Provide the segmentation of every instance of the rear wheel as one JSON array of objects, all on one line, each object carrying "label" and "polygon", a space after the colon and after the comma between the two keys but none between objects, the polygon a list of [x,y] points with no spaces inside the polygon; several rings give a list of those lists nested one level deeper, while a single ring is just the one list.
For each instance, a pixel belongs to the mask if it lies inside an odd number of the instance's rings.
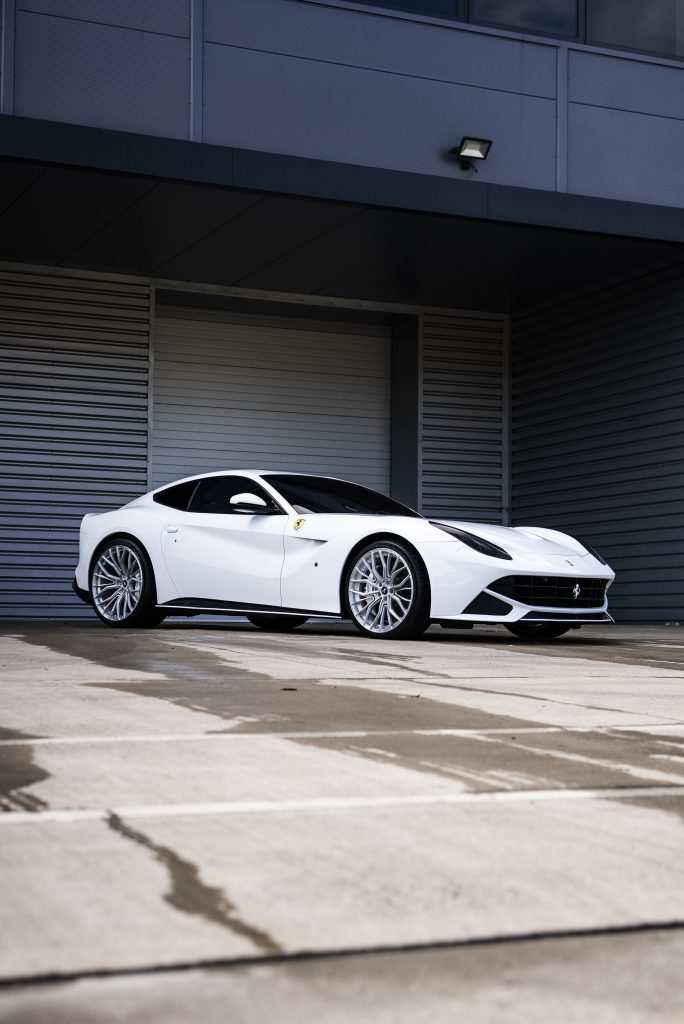
[{"label": "rear wheel", "polygon": [[411,549],[397,542],[371,542],[356,554],[347,569],[344,584],[344,592],[348,613],[357,629],[367,636],[386,639],[409,639],[419,637],[429,626],[429,583],[426,569]]},{"label": "rear wheel", "polygon": [[94,557],[90,577],[90,593],[94,610],[100,619],[108,625],[115,627],[147,627],[159,625],[165,617],[164,612],[156,608],[156,590],[153,571],[149,558],[143,547],[131,538],[114,538],[101,545]]},{"label": "rear wheel", "polygon": [[281,632],[291,631],[307,622],[307,616],[282,615],[274,614],[250,614],[245,617],[255,626],[266,631]]},{"label": "rear wheel", "polygon": [[558,638],[568,632],[572,627],[565,625],[556,625],[548,623],[518,623],[505,626],[508,630],[519,638],[530,641],[544,641]]}]

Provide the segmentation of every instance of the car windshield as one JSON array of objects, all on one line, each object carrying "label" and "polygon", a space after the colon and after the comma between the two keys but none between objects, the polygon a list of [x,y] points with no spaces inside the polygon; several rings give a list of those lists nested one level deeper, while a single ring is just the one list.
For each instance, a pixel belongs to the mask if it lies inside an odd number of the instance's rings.
[{"label": "car windshield", "polygon": [[329,478],[290,474],[271,474],[263,476],[265,480],[280,493],[291,506],[300,514],[313,514],[322,513],[408,516],[420,518],[418,513],[397,501],[360,485]]}]

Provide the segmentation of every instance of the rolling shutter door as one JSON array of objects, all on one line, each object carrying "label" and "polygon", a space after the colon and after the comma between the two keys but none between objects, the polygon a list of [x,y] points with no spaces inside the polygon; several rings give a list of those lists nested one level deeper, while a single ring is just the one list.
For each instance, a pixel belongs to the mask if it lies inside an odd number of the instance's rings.
[{"label": "rolling shutter door", "polygon": [[679,622],[684,618],[684,314],[684,274],[679,267],[612,286],[514,321],[513,491],[515,523],[544,525],[573,534],[599,549],[618,574],[609,595],[611,610],[618,621]]},{"label": "rolling shutter door", "polygon": [[246,468],[302,471],[348,478],[386,492],[389,488],[390,454],[389,329],[372,325],[233,315],[158,307],[154,335],[154,367],[151,460],[152,486],[203,471]]},{"label": "rolling shutter door", "polygon": [[481,318],[429,314],[423,318],[422,451],[422,513],[428,515],[495,523],[503,522],[504,488],[504,421],[505,322],[503,318]]},{"label": "rolling shutter door", "polygon": [[87,276],[0,271],[0,459],[3,465],[0,492],[0,617],[74,617],[91,613],[70,591],[77,556],[78,526],[84,512],[112,509],[146,490],[149,288],[137,284],[99,280]]}]

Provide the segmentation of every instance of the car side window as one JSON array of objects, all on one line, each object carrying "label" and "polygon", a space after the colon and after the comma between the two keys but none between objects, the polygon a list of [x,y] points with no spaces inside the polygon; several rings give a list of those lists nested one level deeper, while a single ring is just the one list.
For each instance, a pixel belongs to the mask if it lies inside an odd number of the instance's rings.
[{"label": "car side window", "polygon": [[192,513],[219,514],[239,514],[230,505],[231,498],[241,493],[251,493],[263,498],[270,510],[276,510],[275,503],[269,494],[254,480],[237,476],[225,476],[221,477],[209,477],[200,480],[187,510]]},{"label": "car side window", "polygon": [[179,510],[186,510],[197,485],[197,480],[193,479],[185,482],[168,487],[154,494],[153,497],[154,502]]}]

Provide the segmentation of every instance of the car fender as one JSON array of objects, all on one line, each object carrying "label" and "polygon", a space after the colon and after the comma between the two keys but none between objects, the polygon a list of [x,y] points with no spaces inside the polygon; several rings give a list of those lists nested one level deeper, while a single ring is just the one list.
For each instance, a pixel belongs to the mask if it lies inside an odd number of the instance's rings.
[{"label": "car fender", "polygon": [[285,554],[281,590],[283,606],[287,608],[310,609],[335,614],[341,613],[340,588],[343,571],[351,551],[365,540],[379,535],[395,537],[397,541],[407,543],[421,553],[421,544],[439,541],[439,533],[424,519],[407,517],[319,514],[308,516],[293,516],[285,530]]},{"label": "car fender", "polygon": [[163,506],[139,502],[111,512],[85,515],[81,523],[79,542],[79,559],[75,574],[78,586],[84,590],[89,590],[89,574],[93,555],[101,543],[109,537],[119,534],[129,535],[144,547],[150,559],[155,577],[157,598],[160,603],[171,600],[179,596],[164,564],[161,547],[161,535],[165,518]]}]

